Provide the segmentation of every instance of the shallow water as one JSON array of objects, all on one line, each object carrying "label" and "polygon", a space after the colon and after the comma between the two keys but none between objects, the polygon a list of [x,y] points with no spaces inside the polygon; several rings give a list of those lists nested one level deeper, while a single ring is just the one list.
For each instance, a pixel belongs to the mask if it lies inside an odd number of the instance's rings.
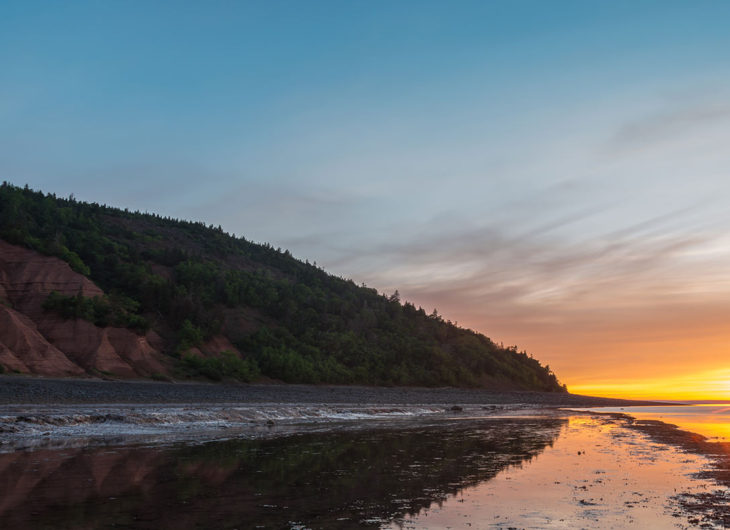
[{"label": "shallow water", "polygon": [[494,478],[500,472],[534,457],[554,442],[566,420],[558,418],[447,421],[438,426],[387,428],[298,434],[264,439],[237,439],[192,445],[52,450],[0,454],[0,527],[5,528],[254,528],[378,528],[383,523],[443,501],[465,489]]},{"label": "shallow water", "polygon": [[466,489],[441,504],[422,509],[418,514],[390,524],[389,528],[421,529],[474,528],[629,528],[653,529],[693,527],[700,522],[697,518],[683,514],[674,497],[681,492],[692,494],[706,493],[718,487],[712,481],[699,479],[691,476],[708,463],[705,457],[685,453],[650,440],[642,433],[627,428],[622,421],[589,417],[571,417],[554,444],[543,451],[537,458],[525,462],[517,468],[506,469],[491,480]]},{"label": "shallow water", "polygon": [[690,476],[708,463],[704,458],[649,441],[645,435],[626,426],[623,420],[604,416],[589,416],[551,410],[533,411],[518,408],[480,410],[491,417],[477,417],[463,413],[456,415],[440,410],[419,418],[382,418],[378,420],[316,421],[233,432],[224,440],[218,430],[210,434],[218,440],[203,443],[201,438],[159,444],[155,438],[140,444],[104,442],[58,449],[42,448],[0,454],[0,528],[36,529],[57,528],[401,528],[659,528],[690,527],[694,516],[683,513],[673,496],[680,492],[698,493],[711,490],[715,483]]},{"label": "shallow water", "polygon": [[600,412],[615,412],[628,414],[639,420],[657,420],[676,425],[683,430],[700,434],[707,437],[711,441],[730,442],[730,404],[696,404],[692,405],[640,407],[585,409]]},{"label": "shallow water", "polygon": [[386,405],[315,404],[300,405],[276,403],[257,404],[173,405],[142,404],[96,405],[8,405],[0,407],[0,452],[49,448],[87,447],[93,445],[114,445],[136,443],[161,444],[235,438],[253,438],[283,436],[291,433],[408,425],[421,425],[461,419],[519,417],[554,415],[554,409],[536,407],[532,405],[512,404],[482,406],[466,405],[453,408],[434,404]]}]

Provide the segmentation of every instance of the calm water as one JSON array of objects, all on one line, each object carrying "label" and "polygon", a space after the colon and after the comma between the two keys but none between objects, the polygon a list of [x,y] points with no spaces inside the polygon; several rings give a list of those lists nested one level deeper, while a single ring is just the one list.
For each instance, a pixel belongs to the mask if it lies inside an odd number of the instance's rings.
[{"label": "calm water", "polygon": [[559,413],[555,416],[445,419],[422,426],[406,420],[397,425],[382,424],[380,428],[291,433],[270,437],[168,445],[85,447],[0,453],[0,528],[30,529],[73,528],[239,529],[260,528],[598,528],[615,527],[658,528],[690,527],[691,516],[681,512],[674,496],[679,492],[702,493],[716,486],[691,475],[708,463],[702,458],[656,444],[612,418]]},{"label": "calm water", "polygon": [[0,528],[114,528],[327,528],[378,527],[387,522],[438,503],[463,490],[494,478],[499,472],[533,458],[556,441],[566,420],[552,418],[460,422],[425,428],[300,434],[270,439],[221,441],[202,444],[166,447],[129,447],[21,452],[0,455]]},{"label": "calm water", "polygon": [[703,522],[710,528],[719,526],[702,517],[686,513],[679,507],[677,495],[702,496],[718,488],[712,481],[699,479],[693,475],[708,463],[705,457],[684,453],[674,448],[653,442],[640,432],[627,428],[622,421],[583,416],[570,418],[557,441],[534,459],[503,471],[493,479],[465,489],[442,504],[423,509],[389,528],[426,529],[472,528],[561,528],[570,529],[585,528],[606,529],[627,528],[648,529],[693,528]]},{"label": "calm water", "polygon": [[675,425],[684,430],[704,435],[712,441],[730,442],[730,403],[726,404],[703,404],[680,406],[637,407],[621,408],[611,408],[591,409],[602,412],[618,412],[628,414],[638,419],[645,419],[658,420]]}]

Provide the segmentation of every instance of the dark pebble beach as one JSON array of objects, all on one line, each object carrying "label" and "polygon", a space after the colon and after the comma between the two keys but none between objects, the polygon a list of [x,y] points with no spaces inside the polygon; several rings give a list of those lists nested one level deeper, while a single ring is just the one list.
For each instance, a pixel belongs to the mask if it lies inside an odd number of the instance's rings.
[{"label": "dark pebble beach", "polygon": [[570,394],[521,391],[496,392],[478,389],[344,386],[276,384],[213,384],[194,382],[114,381],[87,379],[57,379],[16,376],[0,376],[0,404],[33,404],[154,403],[159,404],[192,403],[317,403],[364,404],[528,404],[558,407],[578,407],[652,405],[657,403],[592,397]]}]

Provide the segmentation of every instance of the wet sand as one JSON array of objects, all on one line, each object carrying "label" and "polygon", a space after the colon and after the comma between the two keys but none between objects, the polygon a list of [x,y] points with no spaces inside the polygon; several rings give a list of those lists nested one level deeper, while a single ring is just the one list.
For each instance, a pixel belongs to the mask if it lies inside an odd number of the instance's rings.
[{"label": "wet sand", "polygon": [[708,461],[696,475],[699,477],[711,480],[717,486],[701,492],[683,492],[676,497],[685,512],[695,514],[694,519],[698,525],[703,524],[708,527],[726,528],[730,527],[730,442],[713,441],[704,435],[680,429],[676,425],[654,420],[636,420],[628,418],[632,428],[647,435],[650,439],[658,443],[676,448],[690,454],[703,455]]}]

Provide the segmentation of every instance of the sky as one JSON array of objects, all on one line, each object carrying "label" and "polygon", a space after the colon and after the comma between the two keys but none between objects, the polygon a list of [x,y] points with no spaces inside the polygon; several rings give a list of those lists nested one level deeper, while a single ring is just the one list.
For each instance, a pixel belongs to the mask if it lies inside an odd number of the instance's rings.
[{"label": "sky", "polygon": [[623,397],[730,398],[730,31],[730,1],[380,1],[46,2],[6,0],[0,4],[0,179],[59,195],[222,225],[226,231],[281,247],[332,272],[405,299],[507,345],[517,345],[551,367],[572,392]]}]

